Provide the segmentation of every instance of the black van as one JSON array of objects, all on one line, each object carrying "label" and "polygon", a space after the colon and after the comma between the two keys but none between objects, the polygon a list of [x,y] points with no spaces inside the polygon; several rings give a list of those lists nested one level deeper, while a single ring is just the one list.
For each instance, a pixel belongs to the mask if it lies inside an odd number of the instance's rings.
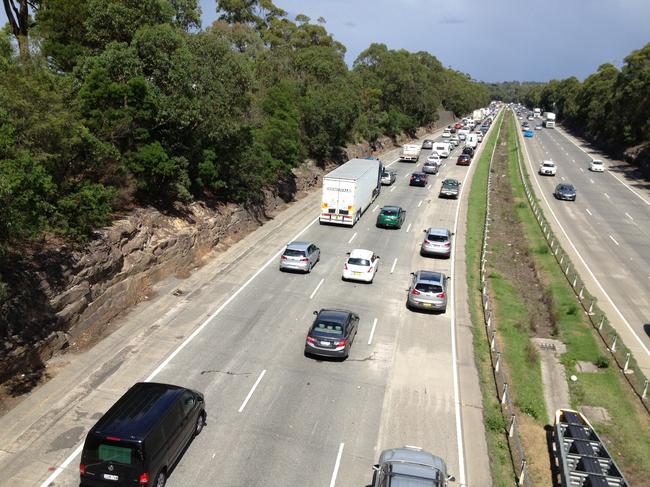
[{"label": "black van", "polygon": [[203,394],[183,387],[156,383],[136,383],[108,410],[89,432],[84,443],[80,465],[80,487],[119,486],[164,486],[167,476],[192,438],[199,434],[205,424],[206,416]]}]

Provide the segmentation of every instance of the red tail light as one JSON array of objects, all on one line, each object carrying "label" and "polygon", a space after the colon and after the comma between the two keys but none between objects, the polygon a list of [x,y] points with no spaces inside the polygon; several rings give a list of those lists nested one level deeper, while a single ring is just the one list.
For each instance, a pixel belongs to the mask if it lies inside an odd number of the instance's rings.
[{"label": "red tail light", "polygon": [[445,242],[444,245],[446,247],[450,247],[450,242]]},{"label": "red tail light", "polygon": [[421,293],[416,289],[412,289],[411,294],[414,295],[420,295]]},{"label": "red tail light", "polygon": [[344,270],[348,270],[348,268],[347,263],[344,263]]},{"label": "red tail light", "polygon": [[304,257],[303,257],[299,260],[302,262],[307,262],[308,260],[308,258]]},{"label": "red tail light", "polygon": [[370,273],[373,271],[373,267],[371,266],[369,267],[367,272]]},{"label": "red tail light", "polygon": [[139,484],[142,485],[148,485],[149,483],[149,476],[148,472],[144,472],[140,475],[139,480]]},{"label": "red tail light", "polygon": [[106,437],[107,440],[116,441],[121,441],[121,439],[117,437],[107,436],[109,437]]},{"label": "red tail light", "polygon": [[282,261],[287,260],[287,257],[284,255],[282,255],[281,258]]},{"label": "red tail light", "polygon": [[335,345],[338,346],[344,346],[346,343],[346,339],[341,339],[343,340],[339,340],[335,342]]},{"label": "red tail light", "polygon": [[444,293],[440,293],[436,295],[436,297],[441,298],[445,298],[445,293],[443,292]]},{"label": "red tail light", "polygon": [[432,243],[426,239],[425,239],[423,243],[426,245],[428,245]]},{"label": "red tail light", "polygon": [[312,344],[315,343],[315,339],[309,336],[306,339],[307,342]]},{"label": "red tail light", "polygon": [[80,463],[79,468],[80,475],[85,475],[85,465],[86,464]]}]

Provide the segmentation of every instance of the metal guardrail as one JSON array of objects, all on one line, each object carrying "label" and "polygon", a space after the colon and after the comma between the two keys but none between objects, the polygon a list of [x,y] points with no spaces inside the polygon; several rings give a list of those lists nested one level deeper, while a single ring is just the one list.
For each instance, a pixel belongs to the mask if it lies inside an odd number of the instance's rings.
[{"label": "metal guardrail", "polygon": [[518,428],[517,420],[501,358],[501,352],[496,337],[496,325],[492,312],[492,307],[487,286],[487,276],[486,267],[488,254],[487,249],[489,237],[490,221],[490,198],[492,178],[492,161],[498,144],[501,128],[505,120],[505,112],[501,119],[489,164],[486,197],[486,215],[484,227],[480,274],[482,294],[482,308],[486,333],[488,341],[494,379],[502,416],[507,427],[506,434],[509,447],[511,460],[516,477],[516,486],[531,487],[531,483],[527,471],[527,462]]},{"label": "metal guardrail", "polygon": [[519,132],[516,137],[518,166],[520,175],[530,207],[533,212],[554,257],[573,290],[578,302],[585,312],[591,324],[607,349],[614,362],[648,414],[650,414],[650,382],[638,366],[632,354],[619,337],[616,330],[612,327],[604,312],[597,305],[596,299],[590,294],[568,254],[564,251],[546,219],[540,206],[537,201],[528,181],[528,175],[521,156],[520,137]]}]

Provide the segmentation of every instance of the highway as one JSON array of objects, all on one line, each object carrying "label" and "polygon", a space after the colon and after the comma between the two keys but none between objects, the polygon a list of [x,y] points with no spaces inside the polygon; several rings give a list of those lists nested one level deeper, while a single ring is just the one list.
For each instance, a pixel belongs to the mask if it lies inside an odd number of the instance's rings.
[{"label": "highway", "polygon": [[[599,304],[637,359],[646,376],[650,376],[650,192],[626,177],[626,164],[614,162],[587,147],[559,128],[535,130],[535,137],[524,139],[529,172],[534,179],[534,189],[552,211],[547,217],[555,227],[556,235],[565,236],[571,243],[563,247],[573,254],[572,259],[579,269],[590,290],[598,299]],[[576,202],[558,201],[552,195],[555,186],[562,182],[572,183],[577,189]],[[540,163],[548,158],[557,164],[557,175],[553,177],[539,175],[537,171]],[[591,172],[588,167],[592,157],[605,160],[606,172]],[[531,125],[542,123],[536,119]]]},{"label": "highway", "polygon": [[[168,486],[327,486],[362,487],[371,483],[373,466],[381,449],[415,444],[444,458],[460,485],[490,485],[478,381],[475,375],[465,296],[451,296],[447,313],[439,315],[410,312],[404,307],[410,272],[422,269],[442,271],[464,282],[464,274],[454,275],[454,260],[424,258],[418,254],[424,227],[443,226],[454,229],[460,201],[438,199],[440,184],[445,177],[457,177],[469,189],[470,168],[455,166],[458,147],[426,188],[408,187],[409,177],[416,164],[397,162],[397,150],[381,157],[397,174],[396,183],[384,189],[354,228],[318,225],[319,192],[301,200],[228,251],[228,259],[208,265],[185,282],[171,282],[158,289],[158,296],[129,314],[124,326],[77,360],[0,421],[0,439],[6,447],[0,454],[0,465],[5,485],[78,485],[78,456],[73,455],[91,424],[135,381],[147,379],[184,385],[205,393],[209,423],[188,449],[168,480]],[[304,339],[315,309],[348,308],[360,314],[360,329],[347,361],[319,360],[303,356]],[[282,244],[294,239],[313,241],[321,248],[321,260],[310,274],[281,273],[277,266]],[[340,281],[345,253],[354,248],[373,249],[381,258],[379,271],[372,285]],[[397,204],[407,209],[406,221],[400,231],[375,228],[379,206]],[[179,285],[185,290],[180,298],[170,293]],[[459,311],[463,319],[461,333],[455,317]],[[460,238],[456,244],[461,255],[465,244]],[[423,151],[419,168],[430,151]]]}]

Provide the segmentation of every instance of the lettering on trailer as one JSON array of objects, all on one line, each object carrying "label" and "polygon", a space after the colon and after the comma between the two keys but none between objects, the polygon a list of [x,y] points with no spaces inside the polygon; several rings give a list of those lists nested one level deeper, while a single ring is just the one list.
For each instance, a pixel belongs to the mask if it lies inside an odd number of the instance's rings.
[{"label": "lettering on trailer", "polygon": [[326,187],[325,189],[328,191],[349,192],[351,192],[351,189],[349,188]]}]

